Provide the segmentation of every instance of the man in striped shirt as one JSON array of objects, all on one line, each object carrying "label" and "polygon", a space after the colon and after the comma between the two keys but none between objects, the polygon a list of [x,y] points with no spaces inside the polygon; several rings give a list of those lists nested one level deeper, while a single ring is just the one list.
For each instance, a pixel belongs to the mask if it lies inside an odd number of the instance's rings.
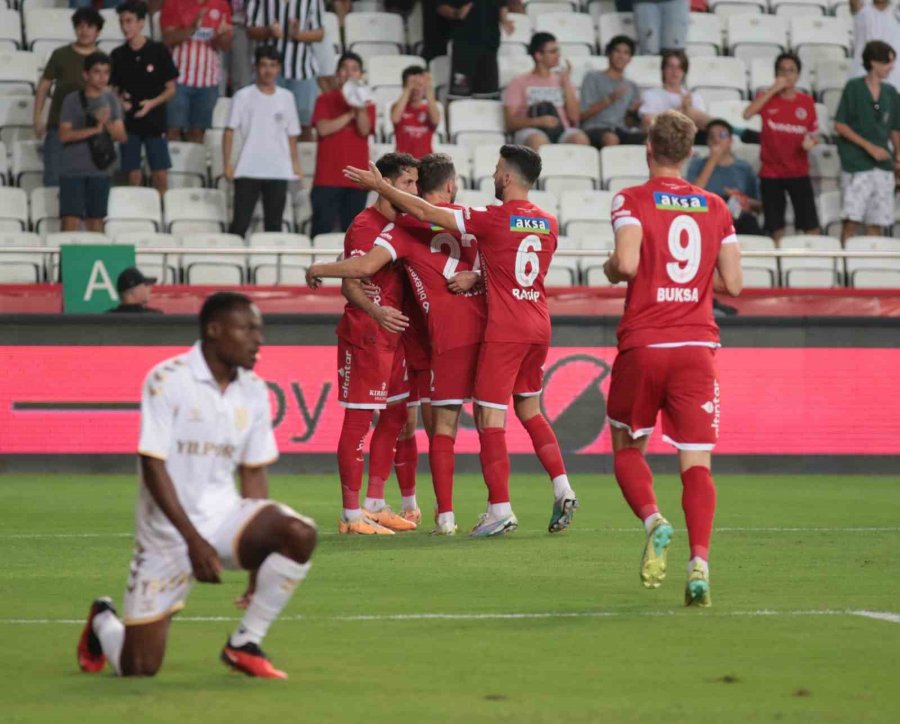
[{"label": "man in striped shirt", "polygon": [[227,0],[166,0],[161,13],[162,40],[171,50],[179,75],[175,97],[167,104],[169,140],[202,143],[205,130],[211,127],[213,110],[219,95],[220,68],[219,51],[230,49],[232,34],[231,10]]},{"label": "man in striped shirt", "polygon": [[279,84],[291,91],[294,96],[301,126],[304,130],[309,128],[315,101],[318,95],[317,77],[320,70],[313,44],[324,41],[324,0],[248,0],[247,7],[248,36],[253,40],[275,46],[281,55],[283,76]]}]

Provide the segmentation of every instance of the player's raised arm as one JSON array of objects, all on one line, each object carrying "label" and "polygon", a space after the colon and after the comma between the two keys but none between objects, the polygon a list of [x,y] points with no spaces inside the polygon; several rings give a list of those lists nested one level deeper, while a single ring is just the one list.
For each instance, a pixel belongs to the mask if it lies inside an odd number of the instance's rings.
[{"label": "player's raised arm", "polygon": [[380,306],[370,299],[357,279],[345,278],[341,288],[342,295],[352,304],[365,312],[377,322],[386,331],[397,333],[403,332],[409,325],[409,318],[397,309],[387,306]]},{"label": "player's raised arm", "polygon": [[738,243],[723,243],[717,258],[717,264],[714,276],[714,291],[721,293],[726,293],[733,297],[737,297],[742,292],[743,280],[740,247]]},{"label": "player's raised arm", "polygon": [[306,274],[307,285],[314,289],[320,285],[323,278],[363,279],[370,277],[393,260],[389,250],[380,246],[374,246],[370,251],[361,256],[354,256],[340,261],[327,263],[316,263],[310,266]]},{"label": "player's raised arm", "polygon": [[604,272],[611,284],[630,281],[637,274],[640,257],[640,251],[643,233],[641,225],[635,224],[619,226],[615,233],[615,249],[604,265]]}]

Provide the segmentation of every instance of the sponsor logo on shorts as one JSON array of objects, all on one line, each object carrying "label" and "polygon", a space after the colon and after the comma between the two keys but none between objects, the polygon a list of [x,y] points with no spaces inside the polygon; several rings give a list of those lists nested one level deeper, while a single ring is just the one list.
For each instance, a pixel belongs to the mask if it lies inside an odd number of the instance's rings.
[{"label": "sponsor logo on shorts", "polygon": [[387,383],[383,382],[380,390],[369,390],[369,395],[377,401],[383,400],[387,400]]},{"label": "sponsor logo on shorts", "polygon": [[685,302],[687,303],[699,301],[699,294],[697,288],[679,288],[661,287],[657,289],[657,302]]},{"label": "sponsor logo on shorts", "polygon": [[352,353],[349,350],[345,351],[344,366],[337,371],[340,378],[341,398],[346,399],[349,397],[350,381],[352,365]]},{"label": "sponsor logo on shorts", "polygon": [[715,404],[711,401],[707,401],[700,406],[706,413],[711,414],[715,411]]},{"label": "sponsor logo on shorts", "polygon": [[719,436],[720,422],[720,389],[718,381],[714,379],[713,396],[713,419],[711,425],[714,431],[717,440]]},{"label": "sponsor logo on shorts", "polygon": [[675,211],[693,213],[704,213],[708,212],[708,203],[706,197],[698,194],[680,195],[658,192],[654,192],[654,197],[655,207],[659,210]]},{"label": "sponsor logo on shorts", "polygon": [[531,289],[514,288],[512,291],[512,296],[516,299],[522,301],[528,301],[537,302],[540,297],[540,293]]},{"label": "sponsor logo on shorts", "polygon": [[551,234],[551,224],[549,219],[540,217],[534,217],[512,216],[510,219],[510,231],[520,233]]}]

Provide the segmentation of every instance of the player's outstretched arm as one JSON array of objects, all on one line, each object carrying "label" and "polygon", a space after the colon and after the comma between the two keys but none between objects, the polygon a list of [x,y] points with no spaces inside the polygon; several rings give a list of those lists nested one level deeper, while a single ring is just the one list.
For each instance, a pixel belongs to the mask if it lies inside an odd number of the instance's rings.
[{"label": "player's outstretched arm", "polygon": [[350,303],[364,311],[378,323],[386,331],[397,333],[403,332],[409,325],[409,318],[393,307],[384,307],[377,304],[369,297],[358,280],[354,279],[344,279],[341,290],[343,295]]},{"label": "player's outstretched arm", "polygon": [[604,265],[604,272],[611,284],[630,281],[637,274],[640,257],[640,251],[642,239],[642,228],[637,223],[620,227],[615,233],[615,249]]},{"label": "player's outstretched arm", "polygon": [[338,278],[361,279],[370,277],[383,267],[392,261],[391,253],[383,247],[375,246],[366,255],[352,257],[337,262],[323,263],[316,263],[310,266],[306,274],[307,285],[314,289],[320,285],[323,278]]},{"label": "player's outstretched arm", "polygon": [[740,247],[738,243],[728,243],[722,245],[717,259],[717,265],[713,283],[715,292],[726,293],[733,297],[737,297],[742,291],[743,280]]}]

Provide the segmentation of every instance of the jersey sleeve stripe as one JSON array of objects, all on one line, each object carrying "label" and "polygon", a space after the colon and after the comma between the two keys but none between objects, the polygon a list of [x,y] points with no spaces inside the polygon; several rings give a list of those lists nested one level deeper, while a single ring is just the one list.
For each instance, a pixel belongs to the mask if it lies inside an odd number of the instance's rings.
[{"label": "jersey sleeve stripe", "polygon": [[731,234],[722,239],[721,243],[722,245],[729,244],[734,244],[738,243],[738,239],[735,234]]},{"label": "jersey sleeve stripe", "polygon": [[621,228],[627,226],[641,226],[641,222],[637,218],[629,216],[625,216],[617,219],[613,221],[613,228],[616,232]]},{"label": "jersey sleeve stripe", "polygon": [[379,246],[388,250],[391,255],[393,261],[397,261],[398,257],[397,253],[395,249],[391,243],[382,237],[378,237],[374,243],[375,246]]},{"label": "jersey sleeve stripe", "polygon": [[465,226],[465,216],[463,211],[458,209],[454,211],[454,215],[457,227],[459,232],[464,234],[467,233]]},{"label": "jersey sleeve stripe", "polygon": [[148,457],[163,461],[167,461],[167,457],[165,453],[156,452],[143,449],[138,449],[138,455]]}]

